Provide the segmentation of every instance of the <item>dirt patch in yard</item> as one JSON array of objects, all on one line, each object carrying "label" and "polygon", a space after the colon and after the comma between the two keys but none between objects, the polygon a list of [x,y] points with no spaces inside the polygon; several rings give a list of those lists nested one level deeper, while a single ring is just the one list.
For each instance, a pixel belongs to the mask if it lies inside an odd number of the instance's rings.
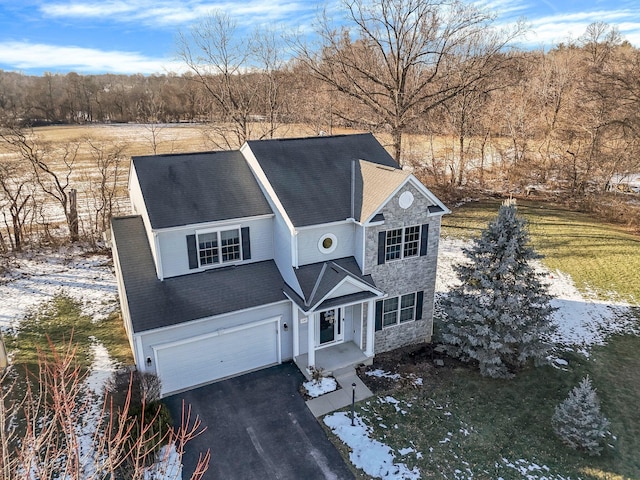
[{"label": "dirt patch in yard", "polygon": [[437,344],[418,344],[375,355],[372,366],[362,366],[357,369],[358,375],[369,389],[376,394],[414,387],[429,386],[434,386],[438,384],[441,375],[446,375],[447,370],[459,366],[460,362],[447,356],[439,350]]}]

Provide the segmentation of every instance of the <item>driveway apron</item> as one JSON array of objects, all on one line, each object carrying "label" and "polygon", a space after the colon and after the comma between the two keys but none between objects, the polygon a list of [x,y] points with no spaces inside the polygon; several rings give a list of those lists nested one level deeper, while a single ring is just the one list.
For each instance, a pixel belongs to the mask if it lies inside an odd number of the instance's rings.
[{"label": "driveway apron", "polygon": [[354,479],[353,475],[306,405],[298,390],[304,377],[292,363],[287,363],[171,396],[165,399],[175,421],[180,421],[183,401],[192,408],[192,418],[197,414],[208,430],[188,444],[183,461],[184,467],[183,478],[189,478],[195,466],[199,453],[211,449],[211,459],[205,479],[284,479]]}]

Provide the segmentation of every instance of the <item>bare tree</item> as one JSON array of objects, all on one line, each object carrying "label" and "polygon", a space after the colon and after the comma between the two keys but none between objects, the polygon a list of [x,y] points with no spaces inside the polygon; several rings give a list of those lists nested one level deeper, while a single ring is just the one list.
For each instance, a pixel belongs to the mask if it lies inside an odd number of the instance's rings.
[{"label": "bare tree", "polygon": [[[241,36],[237,30],[235,22],[227,15],[213,12],[190,30],[189,34],[180,33],[178,41],[178,55],[193,74],[191,78],[204,87],[212,103],[213,127],[226,148],[236,148],[250,138],[261,138],[272,135],[275,125],[279,96],[278,69],[281,63],[277,38],[273,32],[266,32],[246,37]],[[268,128],[255,131],[253,123],[257,120],[263,120],[266,116]]]},{"label": "bare tree", "polygon": [[253,36],[253,55],[259,63],[260,72],[257,77],[259,81],[259,96],[258,100],[260,114],[265,124],[261,137],[268,137],[272,138],[280,123],[279,115],[281,110],[283,99],[282,89],[284,84],[283,78],[286,74],[284,62],[282,56],[282,39],[276,31],[272,29],[258,30]]},{"label": "bare tree", "polygon": [[160,143],[160,135],[165,126],[163,125],[164,109],[164,102],[162,99],[160,91],[152,88],[147,88],[141,97],[138,102],[137,108],[139,117],[138,120],[144,123],[146,129],[149,133],[149,139],[154,156],[158,153],[158,147]]},{"label": "bare tree", "polygon": [[[77,190],[71,187],[71,176],[74,171],[79,147],[78,143],[66,143],[57,149],[53,151],[48,144],[39,142],[32,130],[28,135],[21,127],[10,127],[0,128],[0,138],[16,153],[31,166],[37,183],[45,194],[56,201],[62,207],[69,231],[71,242],[79,241],[79,231],[77,205]],[[60,164],[62,172],[58,173],[52,166],[55,160]]]},{"label": "bare tree", "polygon": [[[497,32],[491,29],[492,16],[460,1],[420,0],[343,0],[349,24],[338,29],[326,16],[321,20],[319,30],[322,40],[321,49],[313,50],[304,42],[296,42],[298,56],[315,75],[348,97],[364,106],[372,124],[390,129],[394,158],[400,162],[402,150],[402,135],[416,119],[485,78],[489,73],[501,67],[508,58],[503,51],[507,44],[522,31],[520,26],[509,32]],[[451,73],[457,73],[453,82]]]},{"label": "bare tree", "polygon": [[87,198],[93,218],[91,227],[93,241],[99,240],[101,234],[108,229],[113,215],[119,213],[118,200],[123,198],[120,184],[124,171],[126,143],[114,142],[108,144],[87,138],[86,141],[92,161],[92,167],[85,175],[85,183],[87,187]]},{"label": "bare tree", "polygon": [[[450,167],[451,174],[450,183],[457,186],[462,186],[466,177],[472,155],[471,149],[473,140],[478,139],[483,140],[489,133],[482,128],[482,111],[488,102],[490,93],[495,87],[487,85],[480,84],[464,89],[457,95],[443,105],[449,125],[454,136],[454,140],[457,145],[457,155],[453,155]],[[477,168],[482,169],[482,164]]]},{"label": "bare tree", "polygon": [[[179,472],[175,470],[157,468],[157,464],[167,460],[166,456],[155,454],[163,444],[173,445],[179,462],[183,457],[185,445],[204,431],[199,417],[192,418],[190,409],[184,405],[179,428],[170,428],[166,433],[154,428],[158,414],[136,418],[129,413],[133,388],[130,382],[123,405],[117,406],[110,395],[105,394],[101,406],[84,382],[86,376],[76,361],[76,348],[70,341],[66,346],[56,347],[50,342],[47,352],[40,351],[37,377],[27,383],[25,395],[18,401],[12,393],[11,375],[6,373],[0,378],[4,387],[0,392],[0,439],[2,451],[0,469],[6,479],[65,478],[94,480],[112,478],[125,478],[133,480],[142,480],[146,478],[176,478]],[[201,455],[191,480],[201,479],[207,469],[210,456],[208,451]],[[142,411],[147,400],[142,397]],[[149,456],[156,466],[149,464]],[[20,427],[15,426],[19,418]]]},{"label": "bare tree", "polygon": [[[19,162],[10,160],[6,160],[0,163],[0,197],[5,199],[5,203],[2,207],[2,212],[13,252],[22,250],[25,231],[25,224],[31,211],[29,206],[33,201],[33,194],[34,184],[32,176],[27,172],[19,168]],[[11,227],[9,227],[6,215],[8,211],[11,221]]]}]

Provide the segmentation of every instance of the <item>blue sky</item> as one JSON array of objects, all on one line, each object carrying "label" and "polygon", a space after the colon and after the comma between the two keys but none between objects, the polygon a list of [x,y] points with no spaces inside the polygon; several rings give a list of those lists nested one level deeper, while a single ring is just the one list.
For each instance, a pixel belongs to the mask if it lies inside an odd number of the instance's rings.
[{"label": "blue sky", "polygon": [[[0,0],[0,69],[38,75],[44,72],[63,73],[74,71],[82,74],[97,73],[149,74],[181,71],[182,65],[175,60],[175,39],[178,31],[185,31],[210,11],[219,10],[234,18],[241,28],[267,25],[293,31],[297,29],[310,30],[319,8],[333,5],[337,0],[183,0],[54,0],[50,1],[28,0]],[[618,27],[624,38],[636,46],[640,46],[640,0],[476,0],[497,15],[497,24],[507,24],[524,17],[531,29],[522,46],[549,48],[560,42],[579,37],[591,22],[602,21]]]}]

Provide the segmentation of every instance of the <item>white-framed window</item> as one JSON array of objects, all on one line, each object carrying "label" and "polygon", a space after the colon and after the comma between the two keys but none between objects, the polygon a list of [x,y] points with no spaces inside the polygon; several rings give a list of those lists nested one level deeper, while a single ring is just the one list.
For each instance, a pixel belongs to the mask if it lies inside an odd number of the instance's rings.
[{"label": "white-framed window", "polygon": [[236,262],[242,260],[241,249],[241,243],[240,228],[232,228],[223,230],[199,232],[197,234],[197,245],[199,266],[204,267],[231,262]]},{"label": "white-framed window", "polygon": [[420,225],[414,225],[386,231],[385,254],[385,261],[396,260],[409,257],[418,256],[420,248]]},{"label": "white-framed window", "polygon": [[318,248],[322,253],[327,254],[331,253],[337,248],[338,242],[337,236],[331,233],[326,234],[322,235],[318,242]]},{"label": "white-framed window", "polygon": [[416,292],[400,296],[393,297],[382,300],[383,304],[382,311],[382,327],[387,327],[415,320],[416,318]]}]

